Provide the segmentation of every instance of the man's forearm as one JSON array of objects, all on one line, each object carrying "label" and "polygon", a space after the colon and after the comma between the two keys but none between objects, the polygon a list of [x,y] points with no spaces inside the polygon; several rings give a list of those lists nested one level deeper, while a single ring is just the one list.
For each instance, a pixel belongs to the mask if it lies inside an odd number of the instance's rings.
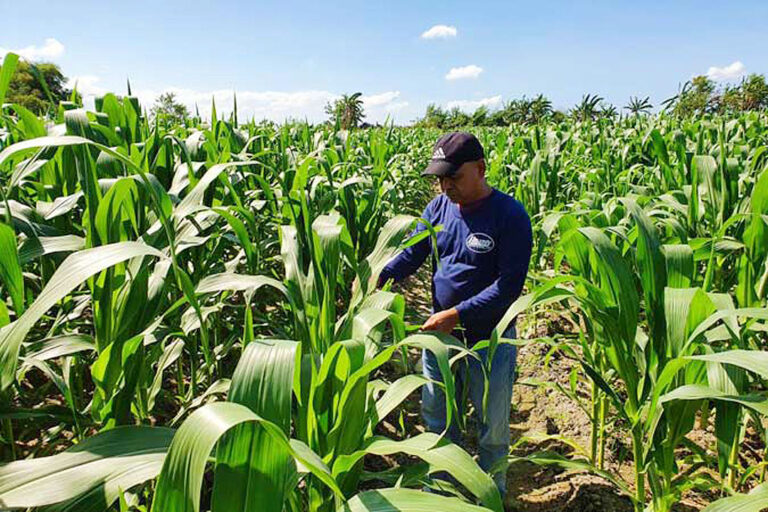
[{"label": "man's forearm", "polygon": [[386,266],[382,271],[379,278],[379,285],[383,285],[390,278],[397,282],[402,280],[416,272],[426,259],[430,251],[429,240],[425,239],[417,244],[406,249],[390,262]]}]

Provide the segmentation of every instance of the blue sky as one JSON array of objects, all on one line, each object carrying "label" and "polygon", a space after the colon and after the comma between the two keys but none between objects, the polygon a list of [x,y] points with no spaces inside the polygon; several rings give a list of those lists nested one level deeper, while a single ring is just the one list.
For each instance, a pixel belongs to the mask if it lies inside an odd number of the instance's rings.
[{"label": "blue sky", "polygon": [[[237,91],[240,115],[272,118],[305,117],[315,121],[323,118],[323,104],[340,93],[363,91],[370,120],[381,121],[388,115],[403,124],[422,114],[428,103],[472,109],[481,103],[493,107],[515,97],[545,93],[559,109],[571,107],[585,93],[597,93],[616,105],[624,105],[630,95],[650,96],[654,105],[675,93],[678,84],[697,74],[709,74],[722,82],[737,81],[744,73],[768,73],[767,1],[659,1],[629,2],[607,1],[513,1],[441,2],[407,1],[365,2],[217,1],[120,2],[0,0],[0,51],[15,50],[33,59],[54,61],[89,96],[109,90],[124,94],[126,77],[146,106],[162,91],[173,90],[188,105],[198,104],[204,116],[210,109],[210,97],[215,96],[219,111],[230,109],[233,90]],[[422,37],[429,29],[442,25],[431,32],[443,37]]]}]

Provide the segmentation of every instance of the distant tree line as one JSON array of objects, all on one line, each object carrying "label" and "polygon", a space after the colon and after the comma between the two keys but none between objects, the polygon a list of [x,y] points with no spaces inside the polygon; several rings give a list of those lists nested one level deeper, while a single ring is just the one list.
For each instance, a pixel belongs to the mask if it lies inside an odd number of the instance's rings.
[{"label": "distant tree line", "polygon": [[719,89],[714,82],[705,76],[698,76],[682,85],[677,94],[663,102],[664,109],[680,116],[685,116],[708,113],[730,113],[768,109],[768,85],[764,76],[760,74],[750,74],[737,85],[726,85]]},{"label": "distant tree line", "polygon": [[[453,129],[465,126],[504,126],[512,124],[534,124],[544,120],[557,122],[570,118],[584,121],[602,118],[614,118],[621,115],[638,116],[650,114],[654,107],[649,98],[633,97],[620,109],[596,94],[585,94],[579,103],[564,111],[553,108],[552,101],[542,94],[532,98],[524,97],[510,100],[495,110],[482,105],[472,112],[467,112],[458,107],[448,109],[435,104],[428,105],[424,116],[415,121],[416,126]],[[675,95],[661,102],[659,106],[662,112],[681,117],[713,113],[733,113],[768,109],[768,87],[765,76],[753,73],[745,77],[737,84],[727,84],[721,87],[706,76],[697,76],[681,85]],[[5,102],[19,104],[39,115],[54,112],[61,101],[73,100],[81,104],[81,96],[66,88],[67,79],[56,64],[19,61],[11,80]],[[361,92],[345,94],[325,106],[328,122],[342,129],[370,126],[363,122],[365,115]],[[150,111],[151,115],[172,123],[182,121],[191,114],[170,92],[160,96]]]},{"label": "distant tree line", "polygon": [[[548,98],[541,94],[533,98],[524,97],[507,102],[494,111],[483,105],[471,112],[467,112],[457,107],[446,109],[434,104],[427,105],[425,115],[416,121],[415,125],[445,129],[454,129],[464,126],[504,126],[512,124],[534,124],[542,120],[550,120],[556,122],[570,118],[583,121],[604,118],[615,118],[621,115],[638,116],[650,114],[654,107],[649,97],[630,97],[628,102],[621,109],[607,102],[599,95],[585,94],[580,102],[567,111],[555,110]],[[768,85],[764,76],[760,74],[750,74],[735,85],[729,84],[719,89],[707,76],[698,76],[679,87],[677,94],[661,102],[661,111],[681,117],[711,113],[733,113],[768,109]]]},{"label": "distant tree line", "polygon": [[500,109],[492,110],[484,105],[469,113],[457,106],[450,109],[446,109],[434,104],[427,105],[425,116],[416,121],[415,125],[445,129],[455,129],[463,126],[474,125],[500,126],[512,124],[530,124],[549,119],[557,119],[565,118],[565,114],[553,109],[551,100],[540,94],[533,98],[524,97],[507,102]]}]

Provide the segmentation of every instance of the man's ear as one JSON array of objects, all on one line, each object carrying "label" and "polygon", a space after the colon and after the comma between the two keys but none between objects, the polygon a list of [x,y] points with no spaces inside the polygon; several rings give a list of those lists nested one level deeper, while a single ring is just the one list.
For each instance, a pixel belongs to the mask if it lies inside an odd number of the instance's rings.
[{"label": "man's ear", "polygon": [[482,159],[478,161],[478,168],[480,177],[485,177],[486,169],[486,167],[484,159]]}]

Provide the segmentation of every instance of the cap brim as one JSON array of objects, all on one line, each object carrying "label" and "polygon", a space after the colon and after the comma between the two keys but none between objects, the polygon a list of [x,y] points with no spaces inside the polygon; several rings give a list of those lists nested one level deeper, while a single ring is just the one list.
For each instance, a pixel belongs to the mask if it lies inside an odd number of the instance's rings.
[{"label": "cap brim", "polygon": [[450,176],[456,173],[461,166],[445,160],[432,160],[425,170],[420,174],[423,176],[431,175],[440,176]]}]

